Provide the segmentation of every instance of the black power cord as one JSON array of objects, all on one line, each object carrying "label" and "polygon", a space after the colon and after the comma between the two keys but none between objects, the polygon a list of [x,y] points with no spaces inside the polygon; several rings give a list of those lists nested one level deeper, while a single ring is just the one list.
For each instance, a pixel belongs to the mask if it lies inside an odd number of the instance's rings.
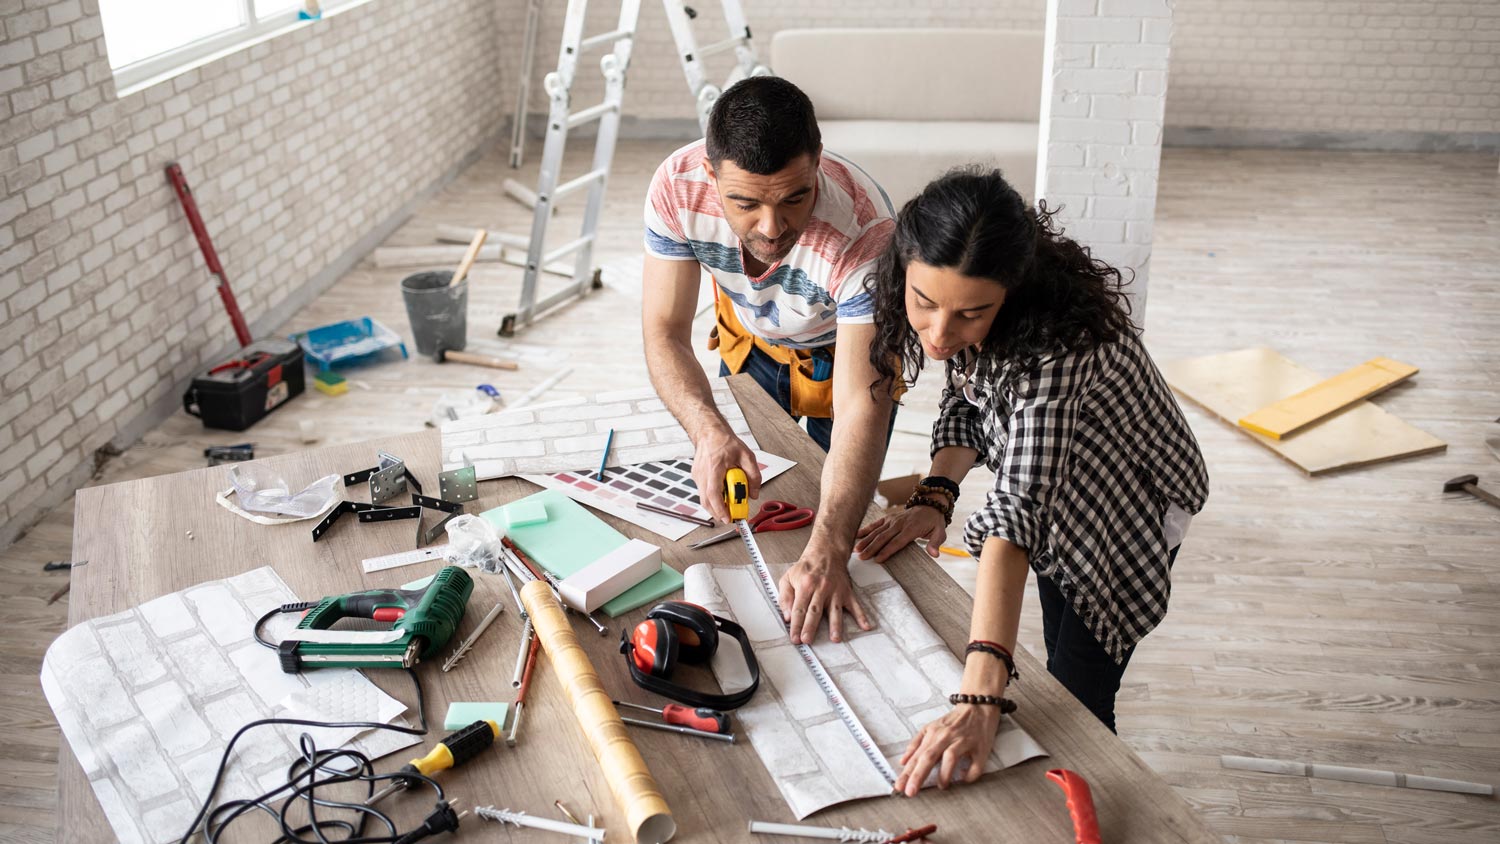
[{"label": "black power cord", "polygon": [[[431,778],[410,772],[377,774],[370,758],[356,751],[343,749],[319,750],[311,736],[303,732],[298,743],[302,755],[289,765],[287,782],[259,796],[212,803],[224,779],[235,745],[248,731],[264,725],[380,729],[419,737],[429,733],[422,685],[414,669],[407,669],[416,691],[420,725],[417,729],[373,722],[327,722],[286,718],[261,719],[244,724],[228,742],[203,805],[178,843],[187,844],[202,827],[204,841],[214,844],[233,821],[253,810],[265,811],[277,820],[282,832],[271,844],[410,844],[435,834],[456,829],[459,821],[441,786]],[[365,782],[367,799],[375,793],[377,783],[395,780],[424,783],[433,789],[439,802],[420,828],[401,833],[391,818],[370,805],[317,796],[317,789],[344,783]],[[261,638],[259,629],[268,618],[279,613],[301,611],[316,606],[316,602],[286,603],[262,616],[254,625],[255,640],[273,651],[277,646]],[[305,805],[308,822],[294,827],[289,815],[297,805]],[[318,817],[319,807],[350,814],[356,817]],[[366,836],[366,827],[374,819],[386,833]],[[338,832],[340,837],[328,838],[329,832]]]}]

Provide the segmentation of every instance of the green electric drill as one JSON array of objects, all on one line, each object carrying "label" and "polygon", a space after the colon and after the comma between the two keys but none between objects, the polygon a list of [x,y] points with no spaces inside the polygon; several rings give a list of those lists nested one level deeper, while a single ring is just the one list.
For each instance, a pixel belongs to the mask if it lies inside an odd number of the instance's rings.
[{"label": "green electric drill", "polygon": [[[459,626],[473,587],[472,578],[460,568],[448,566],[440,570],[425,588],[408,590],[381,589],[324,598],[311,608],[291,635],[276,648],[283,671],[295,674],[305,669],[347,667],[360,668],[381,667],[408,668],[442,649]],[[334,623],[345,618],[360,618],[393,623],[387,630],[332,630]]]}]

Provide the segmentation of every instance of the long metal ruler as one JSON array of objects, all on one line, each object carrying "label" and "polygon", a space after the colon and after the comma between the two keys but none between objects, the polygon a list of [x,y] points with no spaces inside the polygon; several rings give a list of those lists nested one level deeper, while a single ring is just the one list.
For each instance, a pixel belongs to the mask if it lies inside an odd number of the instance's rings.
[{"label": "long metal ruler", "polygon": [[[852,710],[824,666],[808,644],[799,644],[794,648],[827,698],[834,711],[850,732],[865,755],[887,782],[894,786],[898,774],[884,756],[870,734]],[[753,529],[746,519],[736,520],[736,527],[752,560],[761,589],[782,629],[789,632],[787,623],[783,617],[779,602],[779,593],[774,580],[754,537]]]}]

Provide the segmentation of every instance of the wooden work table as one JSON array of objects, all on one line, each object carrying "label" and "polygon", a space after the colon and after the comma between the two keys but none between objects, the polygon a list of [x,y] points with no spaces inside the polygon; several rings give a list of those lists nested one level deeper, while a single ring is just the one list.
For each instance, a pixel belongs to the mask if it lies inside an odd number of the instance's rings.
[{"label": "wooden work table", "polygon": [[[311,521],[271,527],[252,524],[214,503],[215,494],[229,485],[222,466],[80,490],[77,496],[73,558],[90,562],[73,570],[69,624],[107,615],[192,585],[271,565],[301,599],[402,584],[439,568],[436,561],[365,575],[360,560],[413,548],[414,523],[360,524],[347,515],[316,545],[310,540]],[[815,814],[803,823],[902,830],[937,823],[935,841],[1070,842],[1074,839],[1062,792],[1043,777],[1046,770],[1062,766],[1082,773],[1092,786],[1104,839],[1112,844],[1219,841],[1183,799],[1080,705],[1024,650],[1017,655],[1022,681],[1011,688],[1020,708],[1015,718],[1050,754],[944,792],[929,788],[914,800],[896,797],[853,802]],[[632,840],[551,668],[543,657],[530,692],[518,747],[493,749],[464,768],[440,775],[450,797],[469,807],[491,805],[554,818],[553,800],[561,799],[576,811],[593,812],[614,843]],[[660,785],[677,821],[679,841],[749,842],[748,820],[796,822],[747,739],[730,745],[667,733],[632,729],[631,734]],[[450,700],[514,700],[510,679],[521,632],[518,616],[509,606],[461,665],[444,675],[433,662],[419,668],[435,736],[376,763],[379,770],[394,770],[441,735],[442,716]],[[764,495],[816,507],[823,454],[747,376],[730,380],[761,447],[799,462],[794,469],[770,483]],[[295,489],[321,476],[371,467],[380,449],[402,457],[424,486],[436,487],[440,435],[427,431],[265,459]],[[940,637],[958,654],[966,644],[972,599],[926,555],[913,546],[890,560],[890,570]],[[60,754],[60,842],[104,842],[114,838],[79,764],[64,741]],[[608,622],[607,638],[577,619],[573,625],[607,688],[636,702],[652,700],[631,682],[618,649],[619,631],[644,617],[644,608]],[[740,543],[728,541],[694,553],[685,546],[711,531],[699,528],[679,542],[664,544],[666,561],[680,569],[699,562],[746,563]],[[469,815],[458,832],[459,840],[551,841],[557,834],[487,823]],[[532,493],[537,488],[515,477],[480,483],[480,498],[465,508],[476,514]],[[511,601],[500,578],[479,575],[456,645],[497,600]],[[793,561],[806,541],[807,531],[765,534],[758,540],[770,561]],[[432,810],[427,793],[393,798],[380,807],[409,826]],[[400,700],[411,701],[410,681],[399,672],[376,671],[367,676]],[[663,538],[606,515],[599,516],[624,533],[660,544]],[[267,839],[236,828],[231,841]]]}]

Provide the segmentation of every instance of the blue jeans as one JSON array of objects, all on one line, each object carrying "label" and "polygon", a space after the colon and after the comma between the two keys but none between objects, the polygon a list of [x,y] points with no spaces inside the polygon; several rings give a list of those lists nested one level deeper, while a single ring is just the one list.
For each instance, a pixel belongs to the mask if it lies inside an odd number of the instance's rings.
[{"label": "blue jeans", "polygon": [[[1038,591],[1043,614],[1043,630],[1047,656],[1047,669],[1059,682],[1112,732],[1116,732],[1115,699],[1134,647],[1126,652],[1123,660],[1118,665],[1068,603],[1059,588],[1049,578],[1037,577]],[[1180,546],[1169,551],[1169,568],[1174,561]]]},{"label": "blue jeans", "polygon": [[[791,381],[790,368],[778,362],[757,347],[752,349],[741,372],[749,375],[790,415],[791,401]],[[826,453],[830,447],[833,419],[808,416],[806,420],[806,430],[815,443]],[[888,427],[886,443],[887,448],[893,431],[896,410],[894,406]],[[723,377],[732,374],[721,359],[719,374]],[[794,422],[801,422],[801,417],[794,417]]]}]

